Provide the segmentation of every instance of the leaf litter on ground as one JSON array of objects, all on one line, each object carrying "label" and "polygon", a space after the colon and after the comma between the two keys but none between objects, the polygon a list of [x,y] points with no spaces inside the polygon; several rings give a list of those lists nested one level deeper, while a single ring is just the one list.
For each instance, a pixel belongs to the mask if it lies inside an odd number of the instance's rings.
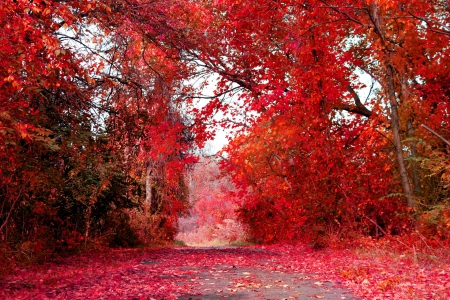
[{"label": "leaf litter on ground", "polygon": [[[321,293],[305,295],[296,292],[294,284],[287,282],[284,278],[295,277],[299,281],[308,282],[311,287],[328,289],[327,283],[337,284],[353,293],[341,299],[448,299],[450,295],[450,267],[448,262],[432,264],[421,264],[412,262],[405,257],[373,256],[363,255],[354,250],[333,249],[315,250],[299,245],[279,245],[256,246],[241,248],[169,248],[145,250],[115,250],[104,253],[92,253],[61,259],[31,268],[17,268],[13,274],[0,280],[0,299],[174,299],[190,297],[203,299],[207,293],[217,297],[227,294],[237,295],[245,290],[253,291],[255,295],[263,296],[263,291],[278,288],[285,298],[298,299],[320,298],[325,297]],[[236,274],[231,284],[219,286],[219,280],[225,280],[231,273]],[[266,276],[271,282],[263,281],[262,275]]]}]

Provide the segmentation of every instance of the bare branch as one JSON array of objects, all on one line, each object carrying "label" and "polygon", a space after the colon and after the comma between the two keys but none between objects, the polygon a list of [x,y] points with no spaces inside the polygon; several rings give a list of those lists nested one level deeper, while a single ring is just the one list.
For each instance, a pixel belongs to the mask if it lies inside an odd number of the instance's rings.
[{"label": "bare branch", "polygon": [[425,128],[427,130],[432,133],[440,139],[445,143],[450,146],[450,142],[437,133],[433,130],[427,126],[423,124],[420,125]]},{"label": "bare branch", "polygon": [[430,23],[426,18],[420,17],[415,15],[409,11],[407,12],[413,17],[417,19],[426,23],[427,25],[428,30],[432,31],[432,32],[445,35],[450,36],[450,31],[446,30],[442,30],[434,29]]},{"label": "bare branch", "polygon": [[351,16],[346,12],[340,10],[339,7],[333,6],[331,5],[327,2],[323,0],[320,0],[320,2],[324,3],[327,7],[333,10],[338,13],[346,16],[348,20],[350,20],[360,25],[365,26],[367,25],[365,24],[359,20]]},{"label": "bare branch", "polygon": [[346,104],[342,107],[340,108],[349,112],[356,113],[364,116],[368,118],[370,118],[372,114],[372,111],[367,108],[367,107],[363,105],[358,95],[353,88],[352,88],[349,84],[347,88],[354,100],[356,106]]}]

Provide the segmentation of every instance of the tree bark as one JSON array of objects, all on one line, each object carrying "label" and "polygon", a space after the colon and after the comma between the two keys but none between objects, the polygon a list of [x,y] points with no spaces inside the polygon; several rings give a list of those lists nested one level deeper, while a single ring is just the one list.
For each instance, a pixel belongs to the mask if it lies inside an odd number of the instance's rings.
[{"label": "tree bark", "polygon": [[403,147],[400,134],[399,118],[398,111],[398,105],[397,100],[395,95],[395,91],[394,74],[393,67],[387,61],[386,72],[389,100],[391,113],[391,125],[393,133],[395,149],[398,165],[400,175],[404,194],[407,200],[408,207],[414,208],[413,196],[408,175],[406,168],[404,156],[403,151]]},{"label": "tree bark", "polygon": [[386,42],[382,25],[381,20],[378,15],[378,7],[375,2],[371,2],[369,6],[369,16],[375,28],[375,31],[379,37],[384,48],[385,54],[384,69],[385,67],[387,89],[390,107],[391,128],[393,133],[396,157],[404,194],[406,198],[408,207],[414,208],[413,194],[411,189],[410,182],[406,168],[405,161],[400,133],[398,106],[395,89],[394,68],[391,63],[390,56],[390,51]]},{"label": "tree bark", "polygon": [[427,126],[423,124],[420,125],[425,128],[427,130],[432,133],[437,137],[443,141],[445,143],[450,146],[450,142],[437,133],[433,130]]},{"label": "tree bark", "polygon": [[153,167],[151,163],[149,161],[146,166],[146,177],[145,181],[146,193],[146,202],[149,208],[151,207],[152,201],[152,182],[153,184],[152,175]]}]

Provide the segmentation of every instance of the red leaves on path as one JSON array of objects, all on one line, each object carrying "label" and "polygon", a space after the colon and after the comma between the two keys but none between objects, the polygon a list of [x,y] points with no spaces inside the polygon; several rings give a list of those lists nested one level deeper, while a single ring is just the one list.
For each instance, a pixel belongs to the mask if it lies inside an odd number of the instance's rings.
[{"label": "red leaves on path", "polygon": [[[202,274],[209,273],[219,266],[227,265],[254,271],[279,273],[298,277],[302,274],[312,274],[308,278],[320,283],[326,280],[341,283],[358,296],[367,299],[445,299],[450,296],[450,269],[448,264],[423,266],[411,263],[406,256],[400,256],[395,259],[378,255],[377,258],[358,256],[355,251],[345,250],[335,250],[313,251],[301,246],[276,246],[241,248],[188,248],[148,250],[124,250],[67,258],[32,269],[18,269],[16,273],[0,281],[0,298],[6,299],[176,299],[183,296],[194,295],[201,299],[197,289],[201,283]],[[239,281],[235,289],[244,288],[248,286]],[[287,291],[286,297],[302,298]],[[254,278],[252,282],[257,283],[260,278]]]}]

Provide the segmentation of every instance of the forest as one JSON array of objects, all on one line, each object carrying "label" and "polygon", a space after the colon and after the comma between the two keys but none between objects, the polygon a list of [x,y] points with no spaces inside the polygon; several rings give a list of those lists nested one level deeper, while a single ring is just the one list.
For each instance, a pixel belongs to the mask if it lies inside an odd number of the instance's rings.
[{"label": "forest", "polygon": [[[200,245],[202,240],[263,245],[301,242],[312,249],[343,248],[358,244],[392,241],[411,252],[442,253],[450,248],[450,4],[444,0],[254,0],[5,0],[0,7],[0,255],[0,278],[18,264],[35,263],[96,248],[127,248],[166,245],[182,237]],[[228,132],[228,143],[220,152],[204,155],[203,147],[221,131]]]}]

